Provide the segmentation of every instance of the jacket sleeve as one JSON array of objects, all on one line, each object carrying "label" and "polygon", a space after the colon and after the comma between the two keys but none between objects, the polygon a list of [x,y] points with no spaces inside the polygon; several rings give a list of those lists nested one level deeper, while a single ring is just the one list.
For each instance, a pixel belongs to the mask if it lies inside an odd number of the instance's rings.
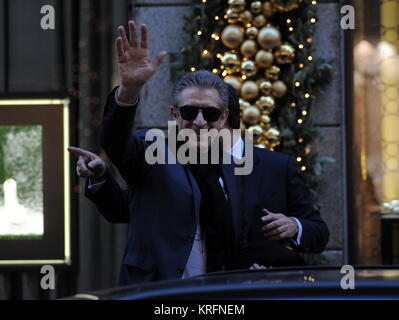
[{"label": "jacket sleeve", "polygon": [[86,180],[85,193],[86,197],[90,199],[96,206],[101,215],[107,220],[112,223],[125,223],[129,222],[129,215],[128,196],[129,192],[127,190],[123,190],[120,186],[115,180],[107,169],[105,176],[105,182],[101,185],[99,189],[94,192],[88,188],[89,184],[89,179]]},{"label": "jacket sleeve", "polygon": [[100,140],[101,146],[104,150],[109,158],[118,169],[121,175],[126,182],[130,186],[138,182],[146,173],[148,166],[145,160],[145,151],[147,145],[144,140],[138,136],[130,134],[134,121],[137,105],[130,107],[121,107],[116,104],[115,97],[116,87],[108,97],[104,112],[103,120],[100,131]]},{"label": "jacket sleeve", "polygon": [[310,193],[299,171],[299,169],[294,159],[290,157],[287,166],[287,195],[287,215],[295,217],[301,222],[303,230],[302,231],[302,236],[300,250],[306,253],[318,253],[323,251],[328,243],[330,233],[326,224],[323,220],[313,201]]}]

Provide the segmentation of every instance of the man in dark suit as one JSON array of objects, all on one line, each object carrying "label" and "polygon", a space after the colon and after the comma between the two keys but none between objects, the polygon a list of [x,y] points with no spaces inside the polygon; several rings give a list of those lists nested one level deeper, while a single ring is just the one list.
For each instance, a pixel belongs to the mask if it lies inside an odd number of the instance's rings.
[{"label": "man in dark suit", "polygon": [[[255,229],[263,229],[264,237],[272,241],[288,239],[304,252],[320,252],[325,248],[329,234],[328,229],[310,200],[310,196],[292,159],[277,153],[254,148],[254,171],[247,177],[234,176],[234,164],[203,167],[176,164],[150,165],[145,161],[145,153],[149,144],[140,137],[130,134],[140,89],[156,70],[164,54],[160,53],[152,63],[148,58],[147,27],[142,26],[142,37],[140,45],[137,39],[134,22],[130,22],[130,44],[124,30],[120,27],[120,36],[117,40],[121,86],[109,96],[105,111],[102,132],[102,146],[130,187],[135,187],[129,198],[129,238],[122,265],[120,283],[124,284],[144,281],[179,278],[209,271],[223,270],[229,263],[228,257],[243,238],[243,217],[250,217],[250,226],[258,224],[251,221],[263,220],[265,225]],[[228,115],[227,104],[227,94],[222,82],[204,72],[188,76],[177,83],[175,92],[176,104],[170,111],[178,124],[178,129],[189,128],[195,130],[215,128],[219,130],[224,127]],[[209,147],[199,134],[192,147]],[[216,119],[208,108],[219,109]],[[190,105],[191,115],[182,109]],[[90,168],[90,161],[85,161]]]}]

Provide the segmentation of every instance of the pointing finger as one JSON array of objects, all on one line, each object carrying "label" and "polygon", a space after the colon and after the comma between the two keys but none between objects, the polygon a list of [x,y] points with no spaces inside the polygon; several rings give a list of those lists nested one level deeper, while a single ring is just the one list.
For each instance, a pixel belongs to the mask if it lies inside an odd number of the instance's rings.
[{"label": "pointing finger", "polygon": [[75,147],[70,146],[69,148],[68,146],[68,151],[75,155],[78,159],[79,156],[85,157],[90,159],[95,158],[92,153],[83,149]]}]

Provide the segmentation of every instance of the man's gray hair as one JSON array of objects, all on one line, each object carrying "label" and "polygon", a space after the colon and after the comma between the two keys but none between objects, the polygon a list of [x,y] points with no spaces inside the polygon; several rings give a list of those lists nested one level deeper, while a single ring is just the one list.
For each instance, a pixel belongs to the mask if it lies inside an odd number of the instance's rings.
[{"label": "man's gray hair", "polygon": [[223,110],[227,109],[228,105],[228,90],[226,85],[224,81],[217,75],[205,70],[198,70],[200,71],[191,72],[184,75],[176,84],[173,92],[174,104],[177,105],[179,101],[181,92],[186,88],[195,87],[203,89],[216,89],[219,94],[221,104],[220,106]]}]

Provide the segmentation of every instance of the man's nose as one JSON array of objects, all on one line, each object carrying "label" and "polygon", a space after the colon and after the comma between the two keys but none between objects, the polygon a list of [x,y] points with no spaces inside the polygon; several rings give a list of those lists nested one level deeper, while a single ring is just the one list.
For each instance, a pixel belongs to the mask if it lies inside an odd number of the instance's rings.
[{"label": "man's nose", "polygon": [[199,112],[196,118],[194,119],[193,124],[199,127],[202,127],[206,125],[207,123],[207,122],[204,118],[202,112],[202,110],[199,110]]}]

